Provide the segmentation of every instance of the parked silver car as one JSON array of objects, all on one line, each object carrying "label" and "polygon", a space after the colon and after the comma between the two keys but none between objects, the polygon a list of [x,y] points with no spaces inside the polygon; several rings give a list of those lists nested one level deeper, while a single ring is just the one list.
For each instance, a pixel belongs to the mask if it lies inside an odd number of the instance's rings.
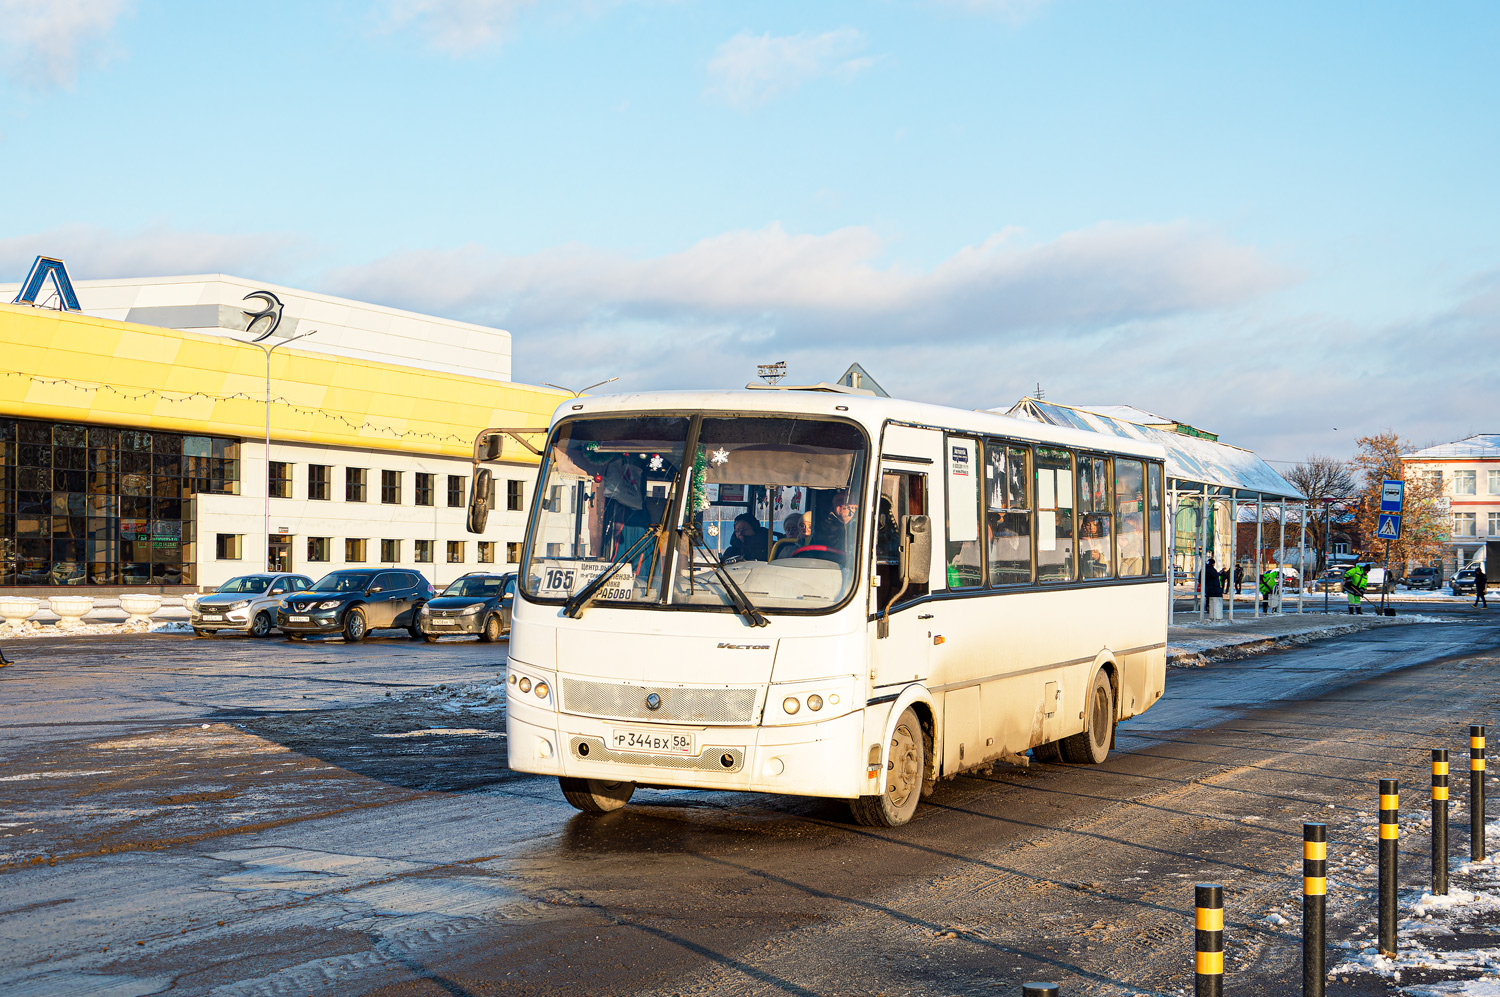
[{"label": "parked silver car", "polygon": [[305,575],[285,573],[259,573],[235,577],[224,583],[212,593],[199,597],[190,610],[190,624],[197,636],[209,636],[220,631],[235,631],[247,633],[253,637],[266,637],[274,627],[276,608],[285,595],[312,587],[312,580]]}]

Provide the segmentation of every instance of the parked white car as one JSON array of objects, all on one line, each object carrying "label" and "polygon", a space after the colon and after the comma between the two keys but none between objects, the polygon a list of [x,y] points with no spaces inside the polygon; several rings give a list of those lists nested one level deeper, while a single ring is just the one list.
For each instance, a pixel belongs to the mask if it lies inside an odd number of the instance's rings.
[{"label": "parked white car", "polygon": [[247,633],[253,637],[266,637],[274,627],[276,608],[286,594],[311,588],[313,582],[308,576],[286,573],[259,573],[235,577],[224,583],[212,593],[199,597],[190,610],[190,624],[197,636],[205,637],[221,631],[235,631]]}]

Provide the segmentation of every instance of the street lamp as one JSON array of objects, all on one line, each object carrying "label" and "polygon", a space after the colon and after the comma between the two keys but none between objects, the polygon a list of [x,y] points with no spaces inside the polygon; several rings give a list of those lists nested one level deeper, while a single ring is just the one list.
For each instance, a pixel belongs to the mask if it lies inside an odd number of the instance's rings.
[{"label": "street lamp", "polygon": [[264,511],[265,555],[266,570],[272,570],[270,554],[271,529],[270,525],[271,467],[271,353],[280,347],[315,334],[319,330],[313,330],[266,345],[265,341],[276,331],[281,319],[281,303],[274,294],[264,291],[257,291],[245,296],[245,300],[258,299],[266,302],[267,308],[261,312],[242,311],[250,319],[246,329],[248,333],[259,319],[268,317],[272,319],[269,329],[253,341],[235,340],[241,343],[254,346],[262,350],[265,355],[265,488]]}]

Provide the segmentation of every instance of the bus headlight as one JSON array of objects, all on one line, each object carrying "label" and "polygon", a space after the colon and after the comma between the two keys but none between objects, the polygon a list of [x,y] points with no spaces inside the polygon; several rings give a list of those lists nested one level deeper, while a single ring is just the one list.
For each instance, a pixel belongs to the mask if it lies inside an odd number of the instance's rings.
[{"label": "bus headlight", "polygon": [[800,701],[795,697],[787,697],[782,704],[784,712],[789,715],[794,715],[800,711]]},{"label": "bus headlight", "polygon": [[817,722],[830,720],[846,714],[856,701],[856,680],[852,675],[793,682],[772,683],[762,724],[768,725]]},{"label": "bus headlight", "polygon": [[809,710],[815,712],[820,711],[823,705],[823,701],[822,697],[816,694],[812,694],[807,697],[807,706]]},{"label": "bus headlight", "polygon": [[531,691],[532,685],[531,680],[527,677],[522,677],[519,679],[518,686],[519,690],[523,693],[527,693]]}]

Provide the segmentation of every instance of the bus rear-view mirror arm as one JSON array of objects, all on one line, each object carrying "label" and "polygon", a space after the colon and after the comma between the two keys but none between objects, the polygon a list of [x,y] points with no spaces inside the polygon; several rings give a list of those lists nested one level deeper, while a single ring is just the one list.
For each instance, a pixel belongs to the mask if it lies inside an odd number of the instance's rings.
[{"label": "bus rear-view mirror arm", "polygon": [[466,525],[469,533],[482,534],[486,529],[488,513],[493,506],[493,476],[491,471],[480,466],[484,462],[498,461],[501,457],[504,439],[506,435],[538,457],[542,457],[542,452],[524,437],[528,435],[545,435],[547,430],[543,428],[501,428],[494,427],[485,429],[476,435],[473,445],[472,470],[469,505]]},{"label": "bus rear-view mirror arm", "polygon": [[877,626],[877,640],[888,636],[888,622],[890,609],[912,585],[924,585],[928,583],[930,574],[932,541],[930,521],[926,515],[908,515],[902,517],[900,531],[898,572],[901,580],[900,586],[883,608],[882,614]]}]

